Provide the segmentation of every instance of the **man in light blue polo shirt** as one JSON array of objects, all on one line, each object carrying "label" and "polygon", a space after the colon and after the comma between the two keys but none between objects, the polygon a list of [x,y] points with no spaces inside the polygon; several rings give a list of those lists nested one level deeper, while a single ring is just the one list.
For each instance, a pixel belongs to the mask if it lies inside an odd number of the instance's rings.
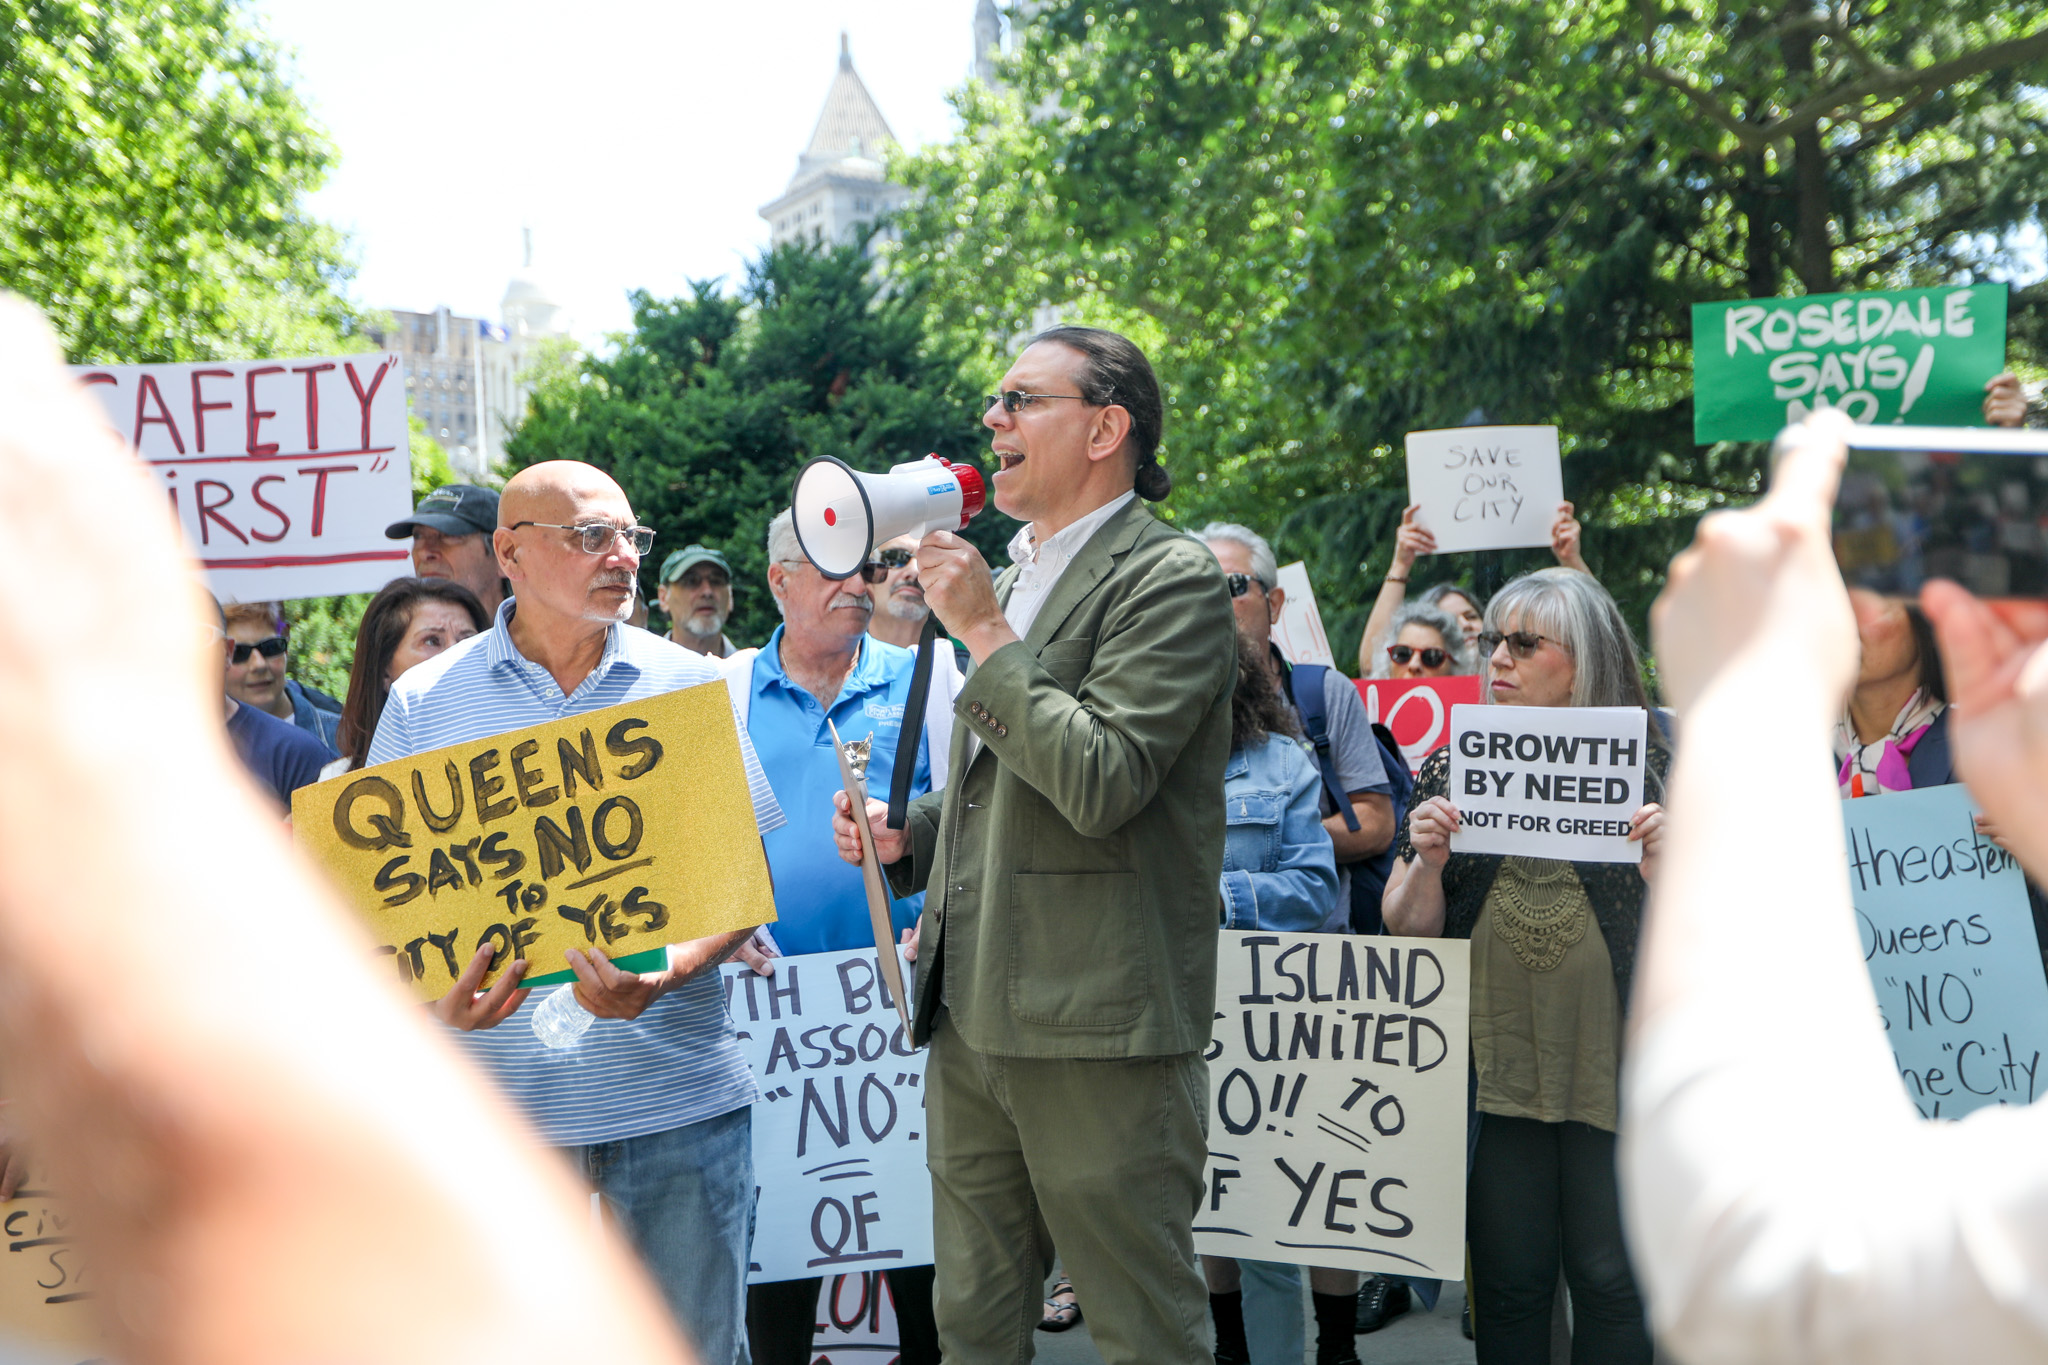
[{"label": "man in light blue polo shirt", "polygon": [[[745,930],[670,946],[667,971],[621,972],[598,950],[568,952],[577,999],[596,1019],[571,1055],[550,1052],[534,1034],[519,962],[486,994],[473,993],[489,959],[482,951],[434,1013],[457,1030],[462,1049],[533,1121],[546,1141],[563,1148],[617,1212],[706,1365],[744,1365],[744,1279],[750,1250],[753,1192],[750,1113],[758,1088],[737,1046],[715,967],[753,932]],[[393,687],[367,760],[372,765],[720,679],[712,662],[648,632],[621,626],[633,606],[635,574],[652,534],[637,526],[619,485],[590,465],[560,460],[534,466],[513,477],[502,494],[493,550],[518,595],[501,604],[494,627],[407,672]],[[764,833],[783,824],[774,796],[743,733],[741,744],[758,825]]]},{"label": "man in light blue polo shirt", "polygon": [[[873,607],[869,584],[860,574],[838,581],[827,579],[804,558],[786,509],[772,521],[768,533],[768,585],[783,621],[762,649],[741,651],[726,661],[727,681],[778,803],[794,819],[763,837],[776,892],[777,920],[771,931],[776,948],[788,955],[873,948],[874,938],[861,871],[841,859],[831,836],[832,799],[843,783],[827,720],[847,743],[868,737],[874,742],[866,776],[870,791],[886,794],[898,759],[914,764],[912,795],[930,790],[929,728],[906,738],[900,732],[916,654],[866,635]],[[754,1286],[748,1298],[754,1365],[808,1365],[820,1281],[811,1279]],[[929,1319],[930,1272],[889,1273],[899,1316]],[[894,902],[891,916],[898,935],[915,925],[924,898],[920,895]],[[950,711],[936,709],[937,743],[943,748],[950,740]]]}]

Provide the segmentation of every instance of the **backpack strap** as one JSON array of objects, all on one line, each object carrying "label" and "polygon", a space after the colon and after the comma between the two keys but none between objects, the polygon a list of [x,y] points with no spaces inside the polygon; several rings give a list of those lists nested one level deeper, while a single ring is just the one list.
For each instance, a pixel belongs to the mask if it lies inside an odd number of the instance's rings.
[{"label": "backpack strap", "polygon": [[1357,832],[1359,824],[1348,794],[1343,788],[1335,769],[1329,732],[1324,685],[1326,666],[1314,664],[1295,664],[1290,669],[1288,681],[1293,702],[1302,722],[1305,736],[1314,749],[1324,786],[1349,831]]}]

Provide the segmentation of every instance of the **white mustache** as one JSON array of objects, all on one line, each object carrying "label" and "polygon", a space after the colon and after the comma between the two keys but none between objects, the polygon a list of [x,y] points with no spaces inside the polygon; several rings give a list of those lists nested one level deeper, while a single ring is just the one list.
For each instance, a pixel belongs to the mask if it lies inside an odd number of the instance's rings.
[{"label": "white mustache", "polygon": [[828,610],[850,607],[865,611],[872,611],[872,604],[870,598],[844,593],[836,593],[828,605]]}]

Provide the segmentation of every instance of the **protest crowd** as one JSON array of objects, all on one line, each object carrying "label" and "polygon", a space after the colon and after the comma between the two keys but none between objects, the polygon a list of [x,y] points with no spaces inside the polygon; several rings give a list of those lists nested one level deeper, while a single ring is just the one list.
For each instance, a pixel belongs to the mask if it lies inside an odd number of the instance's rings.
[{"label": "protest crowd", "polygon": [[[408,560],[361,615],[346,694],[338,699],[293,676],[294,645],[279,601],[199,600],[207,676],[255,801],[196,734],[147,762],[144,776],[181,792],[175,827],[252,841],[294,967],[320,980],[308,953],[354,954],[323,1008],[361,1021],[360,1035],[284,1023],[263,1053],[205,1084],[206,1012],[156,987],[172,1025],[70,1088],[62,1059],[97,1056],[82,961],[12,909],[78,837],[49,833],[50,816],[18,812],[0,1024],[44,1047],[10,1083],[24,1114],[9,1150],[78,1192],[108,1282],[161,1280],[192,1247],[268,1246],[264,1173],[165,1190],[246,1150],[233,1118],[270,1092],[310,1114],[349,1115],[324,1140],[287,1115],[254,1130],[285,1154],[311,1143],[293,1202],[306,1230],[271,1265],[214,1268],[216,1307],[110,1295],[116,1359],[202,1358],[260,1298],[264,1347],[325,1341],[293,1320],[291,1275],[329,1275],[345,1303],[414,1268],[542,1347],[590,1360],[809,1363],[832,1275],[875,1271],[905,1365],[1029,1360],[1039,1337],[1086,1326],[1104,1361],[1356,1365],[1376,1333],[1462,1284],[1462,1328],[1480,1362],[1546,1363],[1568,1306],[1577,1365],[1652,1361],[1655,1340],[1693,1360],[2022,1359],[2048,1351],[2039,1211],[2048,1175],[2025,1108],[1995,1106],[1961,1124],[1926,1124],[1872,1021],[1834,834],[1841,803],[1971,782],[1980,843],[2048,874],[2048,758],[2038,662],[2015,622],[1949,584],[1918,601],[1844,584],[1827,539],[1843,439],[1827,413],[1788,436],[1779,480],[1758,507],[1706,521],[1657,612],[1658,697],[1639,642],[1597,571],[1599,541],[1568,500],[1538,508],[1554,563],[1482,593],[1427,499],[1406,507],[1348,676],[1332,660],[1288,656],[1276,633],[1290,608],[1269,527],[1165,520],[1167,402],[1147,356],[1128,337],[1053,326],[1022,344],[981,413],[994,468],[989,502],[1018,524],[992,566],[960,530],[880,528],[850,575],[821,569],[802,496],[769,524],[764,577],[740,581],[728,545],[658,545],[618,482],[572,461],[520,469],[500,488],[451,483],[382,533]],[[1312,1240],[1230,1254],[1204,1224],[1244,1154],[1218,1155],[1219,941],[1371,946],[1439,941],[1467,966],[1449,1161],[1464,1174],[1450,1265],[1391,1255],[1376,1263]],[[580,947],[529,955],[516,880],[501,897],[501,937],[386,947],[375,962],[277,833],[306,842],[328,792],[390,790],[417,822],[383,832],[376,857],[410,848],[436,893],[497,855],[488,841],[428,846],[463,815],[576,798],[578,774],[606,799],[535,856],[556,878],[672,837],[709,868],[765,864],[773,916],[656,945],[615,950],[611,919],[633,897],[591,903]],[[815,1154],[769,1167],[756,1127],[800,1107],[805,1140],[849,1129],[781,1049],[775,1021],[815,1008],[829,954],[872,962],[878,1066],[853,1088],[857,1121],[914,1114],[921,1255],[895,1247],[905,1214],[824,1191],[792,1220],[769,1207],[800,1178],[838,1180]],[[90,423],[26,310],[9,304],[0,505],[114,506],[121,525],[155,525],[104,438],[86,475],[45,454]],[[628,784],[661,761],[697,761],[671,732],[512,747],[446,765],[455,815],[438,816],[440,755],[708,685],[731,713],[738,837],[710,838]],[[399,1313],[349,1327],[335,1355],[425,1359],[463,1337],[459,1319]],[[118,567],[151,583],[168,657],[191,652],[171,534],[124,538]],[[1592,755],[1537,814],[1487,804],[1513,785],[1503,764],[1561,744]],[[1792,1064],[1742,992],[1774,996],[1841,1059],[1819,1074]],[[1364,1169],[1328,1184],[1310,1224],[1395,1213]],[[53,699],[51,732],[9,763],[87,763],[89,722]],[[1857,1203],[1855,1178],[1887,1160],[1950,1172],[1888,1206]],[[1449,718],[1425,749],[1397,738],[1380,699],[1421,689]],[[1731,910],[1798,903],[1783,919],[1785,951],[1752,955]],[[781,621],[765,640],[728,634],[737,598],[765,594]],[[440,955],[452,979],[422,1009],[390,998],[393,966],[409,987]],[[1983,417],[2009,428],[2027,419],[2017,380],[1984,383]],[[392,1236],[375,1247],[349,1233],[352,1200],[390,1211]],[[132,796],[102,795],[113,845],[147,822]],[[206,874],[189,845],[152,872],[170,882]],[[666,626],[634,626],[644,564]],[[546,1257],[510,1276],[498,1258],[545,1238]],[[907,972],[897,1001],[880,968],[882,942]],[[0,609],[0,630],[29,637],[27,609]],[[22,696],[55,696],[62,679],[25,676]],[[2048,902],[2027,884],[2038,941]]]}]

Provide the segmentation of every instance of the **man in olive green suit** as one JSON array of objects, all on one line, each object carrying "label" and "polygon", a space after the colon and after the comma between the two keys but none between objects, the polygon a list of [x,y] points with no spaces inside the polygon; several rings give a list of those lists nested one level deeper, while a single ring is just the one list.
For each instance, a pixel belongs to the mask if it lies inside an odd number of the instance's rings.
[{"label": "man in olive green suit", "polygon": [[[1038,336],[1011,367],[984,418],[1002,466],[993,481],[997,508],[1030,524],[1010,547],[1017,565],[992,586],[986,561],[959,536],[934,532],[919,547],[920,573],[929,605],[975,661],[958,694],[951,786],[913,804],[905,831],[887,831],[880,801],[868,805],[880,856],[900,894],[926,888],[913,1038],[932,1047],[926,1077],[937,1277],[935,1307],[947,1365],[1029,1360],[1048,1258],[1056,1244],[1105,1362],[1207,1362],[1206,1293],[1193,1250],[1191,1221],[1203,1191],[1208,1084],[1202,1052],[1210,1041],[1235,633],[1222,571],[1200,542],[1167,528],[1136,498],[1163,499],[1171,484],[1156,457],[1164,409],[1150,365],[1127,339],[1091,328],[1058,328]],[[857,860],[858,843],[842,797],[835,827],[843,854]]]}]

